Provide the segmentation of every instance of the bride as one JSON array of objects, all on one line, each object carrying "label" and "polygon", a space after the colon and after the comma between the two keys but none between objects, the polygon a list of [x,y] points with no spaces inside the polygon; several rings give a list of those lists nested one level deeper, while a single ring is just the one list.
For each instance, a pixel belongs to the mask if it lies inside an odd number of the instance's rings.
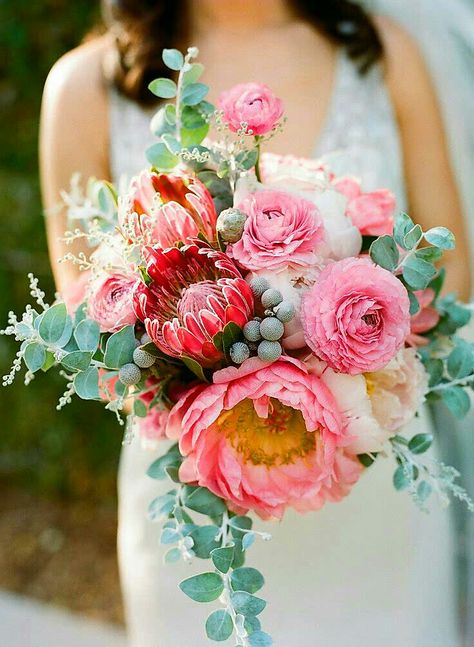
[{"label": "bride", "polygon": [[[387,186],[396,194],[399,208],[404,209],[425,228],[443,224],[454,230],[458,243],[456,254],[448,257],[450,288],[466,298],[469,291],[467,253],[460,206],[447,156],[440,114],[427,72],[414,44],[402,29],[386,19],[369,17],[360,7],[347,0],[235,0],[226,3],[219,0],[117,0],[103,5],[108,32],[64,56],[52,69],[45,88],[41,129],[41,164],[45,207],[56,205],[73,172],[116,180],[125,175],[129,177],[146,165],[144,150],[152,140],[148,125],[154,108],[147,86],[150,79],[165,75],[160,56],[162,47],[197,45],[206,70],[204,79],[215,93],[251,79],[268,84],[285,102],[288,125],[268,146],[270,151],[308,157],[324,157],[336,173],[360,175],[367,190]],[[452,562],[454,552],[449,513],[435,506],[430,515],[420,513],[405,494],[396,493],[391,483],[392,461],[380,459],[368,470],[349,498],[338,504],[330,504],[317,514],[302,516],[289,512],[282,523],[271,523],[272,542],[251,548],[248,560],[260,565],[267,579],[265,593],[271,604],[262,619],[277,645],[294,647],[400,647],[459,647]],[[208,644],[201,628],[208,610],[192,604],[177,588],[177,582],[192,574],[194,566],[163,566],[157,527],[146,519],[146,507],[162,486],[143,474],[156,455],[142,448],[138,438],[123,447],[119,476],[119,558],[130,644],[134,647],[197,647]],[[47,222],[51,257],[59,291],[76,278],[75,268],[54,263],[65,251],[58,239],[66,229],[65,217],[50,217]],[[417,432],[428,427],[426,415],[416,420]]]}]

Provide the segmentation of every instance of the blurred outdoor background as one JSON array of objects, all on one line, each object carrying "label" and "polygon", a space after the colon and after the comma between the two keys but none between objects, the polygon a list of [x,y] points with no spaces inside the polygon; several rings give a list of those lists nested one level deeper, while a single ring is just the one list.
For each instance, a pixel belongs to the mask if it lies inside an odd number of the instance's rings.
[{"label": "blurred outdoor background", "polygon": [[[0,488],[0,589],[25,594],[107,620],[120,622],[122,618],[115,553],[116,513],[116,471],[122,436],[114,416],[95,403],[73,403],[58,413],[54,406],[64,389],[64,379],[39,376],[27,390],[20,377],[13,386],[0,388]],[[50,67],[62,54],[76,45],[97,20],[98,3],[87,0],[17,0],[0,3],[0,58],[0,328],[4,328],[9,308],[21,313],[29,298],[27,273],[33,271],[50,300],[54,292],[47,251],[39,188],[37,154],[39,112],[43,85]],[[9,337],[0,339],[0,373],[8,373],[16,349]]]}]

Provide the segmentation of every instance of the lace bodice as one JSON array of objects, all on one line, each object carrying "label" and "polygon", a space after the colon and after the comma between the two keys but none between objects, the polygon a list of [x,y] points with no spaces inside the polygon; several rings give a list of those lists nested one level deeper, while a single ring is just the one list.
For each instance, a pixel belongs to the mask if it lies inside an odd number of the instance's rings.
[{"label": "lace bodice", "polygon": [[[314,156],[323,158],[337,175],[351,174],[360,178],[366,190],[384,187],[391,189],[397,197],[399,209],[405,208],[405,195],[399,135],[390,98],[379,66],[374,66],[367,75],[361,76],[354,65],[341,50],[338,56],[333,92],[324,127],[314,150]],[[110,161],[113,180],[117,182],[124,175],[129,178],[147,165],[145,150],[154,140],[149,126],[154,110],[145,110],[111,89],[110,94]]]}]

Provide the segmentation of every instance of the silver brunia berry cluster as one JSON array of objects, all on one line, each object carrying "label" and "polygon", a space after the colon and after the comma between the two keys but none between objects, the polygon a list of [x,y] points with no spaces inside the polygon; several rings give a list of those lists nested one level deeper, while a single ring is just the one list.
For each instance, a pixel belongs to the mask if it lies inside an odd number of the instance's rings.
[{"label": "silver brunia berry cluster", "polygon": [[281,338],[284,334],[284,324],[292,320],[295,315],[295,308],[292,303],[284,300],[280,291],[271,287],[269,283],[265,278],[257,276],[250,283],[250,287],[255,297],[259,299],[264,310],[264,318],[256,317],[246,323],[242,330],[245,341],[236,342],[231,346],[230,355],[233,362],[237,364],[243,363],[255,351],[259,358],[266,362],[276,361],[282,354]]}]

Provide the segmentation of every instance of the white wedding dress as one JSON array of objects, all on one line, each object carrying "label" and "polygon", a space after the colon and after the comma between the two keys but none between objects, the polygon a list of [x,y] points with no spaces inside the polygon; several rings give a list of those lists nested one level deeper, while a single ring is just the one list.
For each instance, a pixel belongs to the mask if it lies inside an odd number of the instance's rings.
[{"label": "white wedding dress", "polygon": [[[257,565],[267,579],[261,594],[270,602],[261,616],[263,628],[273,636],[276,647],[458,647],[453,561],[454,557],[449,510],[442,509],[436,500],[429,515],[419,511],[406,493],[397,493],[392,486],[393,460],[381,458],[365,472],[349,497],[337,504],[327,504],[322,511],[304,516],[289,511],[282,523],[255,523],[273,534],[271,543],[258,543],[248,552],[247,563]],[[205,563],[196,559],[192,565],[181,564],[163,565],[159,526],[146,519],[147,506],[153,498],[172,486],[151,480],[144,473],[157,454],[143,449],[139,437],[123,447],[119,476],[119,558],[130,644],[134,647],[199,647],[213,644],[205,637],[204,624],[208,613],[219,605],[193,603],[178,588],[179,580],[206,569]],[[315,156],[325,156],[335,172],[361,176],[366,189],[389,187],[396,193],[400,209],[405,203],[400,145],[392,108],[379,69],[375,68],[365,77],[359,76],[352,63],[341,53],[338,61],[337,76],[325,127],[315,150]],[[150,114],[111,91],[110,102],[111,164],[115,181],[124,174],[130,177],[146,165],[144,150],[152,140],[149,129]],[[420,416],[409,432],[428,431],[427,415]],[[233,646],[232,640],[221,644]]]}]

